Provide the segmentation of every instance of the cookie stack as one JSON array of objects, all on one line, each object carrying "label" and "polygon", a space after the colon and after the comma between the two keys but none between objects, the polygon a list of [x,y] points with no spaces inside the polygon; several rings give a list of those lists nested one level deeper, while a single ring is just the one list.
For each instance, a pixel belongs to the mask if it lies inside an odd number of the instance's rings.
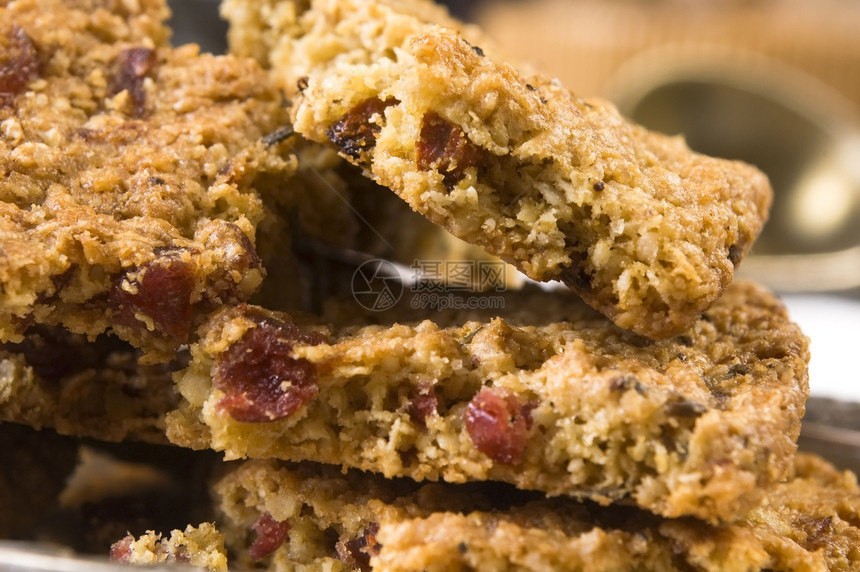
[{"label": "cookie stack", "polygon": [[[425,0],[227,0],[221,8],[230,25],[230,55],[214,56],[169,44],[164,3],[19,0],[0,8],[1,209],[0,258],[0,419],[86,438],[173,444],[191,456],[221,454],[211,471],[212,522],[184,523],[170,535],[131,529],[110,548],[111,558],[131,563],[179,560],[210,568],[409,570],[748,570],[853,569],[860,561],[860,496],[855,477],[795,449],[808,387],[808,342],[772,292],[732,278],[765,222],[772,195],[766,177],[748,165],[694,154],[682,140],[652,133],[627,121],[606,101],[584,99],[510,61],[479,30],[455,21],[440,7]],[[414,238],[419,225],[443,243],[443,230],[487,254],[461,262],[508,264],[531,281],[489,292],[374,273],[359,290],[337,259],[368,252],[367,229],[417,261],[427,250]],[[450,300],[445,310],[416,303],[418,291]],[[382,303],[359,308],[359,295],[383,293]]]}]

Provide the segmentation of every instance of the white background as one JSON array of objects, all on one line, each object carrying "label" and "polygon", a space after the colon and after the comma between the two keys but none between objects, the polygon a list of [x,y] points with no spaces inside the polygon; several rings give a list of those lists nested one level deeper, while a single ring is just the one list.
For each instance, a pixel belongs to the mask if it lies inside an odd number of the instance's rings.
[{"label": "white background", "polygon": [[860,299],[826,295],[783,295],[782,299],[788,307],[791,317],[811,339],[810,386],[812,395],[860,402]]}]

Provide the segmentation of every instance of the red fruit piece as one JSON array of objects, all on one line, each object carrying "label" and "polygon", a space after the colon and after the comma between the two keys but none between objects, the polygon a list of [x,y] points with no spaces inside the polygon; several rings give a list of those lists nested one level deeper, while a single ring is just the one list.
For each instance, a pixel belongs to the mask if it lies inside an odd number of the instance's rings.
[{"label": "red fruit piece", "polygon": [[248,549],[248,554],[253,561],[258,561],[272,554],[286,541],[290,526],[287,521],[277,521],[268,513],[263,513],[252,526],[257,536]]},{"label": "red fruit piece", "polygon": [[515,395],[503,389],[486,387],[473,397],[466,409],[464,417],[466,429],[477,449],[499,463],[506,464],[516,464],[521,460],[527,441],[527,434],[531,424],[531,406],[521,403]]},{"label": "red fruit piece", "polygon": [[29,36],[18,26],[13,25],[10,29],[6,41],[0,41],[0,108],[13,102],[16,95],[24,91],[29,83],[39,77],[39,62],[37,50]]},{"label": "red fruit piece", "polygon": [[114,320],[117,324],[137,328],[147,327],[147,321],[151,321],[157,331],[181,343],[186,341],[190,328],[192,313],[191,297],[194,286],[194,266],[174,253],[165,253],[139,268],[129,272],[114,285],[109,297],[109,303],[115,312]]},{"label": "red fruit piece", "polygon": [[217,405],[237,421],[253,423],[269,422],[288,417],[315,398],[319,391],[316,381],[316,369],[308,360],[291,358],[292,347],[297,343],[314,345],[324,342],[324,337],[316,332],[307,332],[293,324],[271,318],[259,319],[257,326],[248,330],[241,339],[218,357],[214,377],[214,385],[226,394]]}]

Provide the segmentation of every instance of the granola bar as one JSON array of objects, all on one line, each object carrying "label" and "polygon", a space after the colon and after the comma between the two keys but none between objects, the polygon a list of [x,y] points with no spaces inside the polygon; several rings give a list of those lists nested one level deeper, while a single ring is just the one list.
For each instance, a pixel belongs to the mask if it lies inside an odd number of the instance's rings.
[{"label": "granola bar", "polygon": [[767,218],[772,192],[765,174],[747,164],[704,156],[691,151],[682,139],[651,132],[624,119],[610,102],[576,96],[555,81],[514,67],[474,30],[458,23],[430,0],[257,0],[250,2],[227,0],[222,11],[231,23],[231,51],[257,57],[291,98],[294,128],[309,139],[329,144],[382,185],[391,189],[414,209],[463,240],[479,245],[538,281],[560,280],[620,326],[656,339],[680,334],[722,295]]},{"label": "granola bar", "polygon": [[353,472],[343,475],[335,467],[291,466],[269,461],[249,461],[236,468],[214,486],[224,532],[240,563],[262,566],[272,572],[299,568],[310,570],[438,571],[459,570],[606,571],[629,570],[773,571],[820,570],[855,570],[860,563],[860,495],[855,474],[838,472],[832,465],[811,454],[798,454],[791,478],[769,490],[764,503],[733,523],[714,526],[690,518],[664,519],[627,506],[601,507],[568,499],[534,499],[493,487],[459,487],[434,484],[420,486]]},{"label": "granola bar", "polygon": [[0,281],[0,341],[20,342],[31,324],[58,325],[93,338],[107,330],[146,350],[145,360],[166,362],[187,339],[199,316],[219,305],[247,300],[258,288],[266,272],[255,249],[256,229],[267,216],[263,198],[278,191],[295,169],[295,159],[272,134],[288,123],[279,92],[254,60],[200,53],[196,45],[170,48],[165,1],[25,0],[0,4]]},{"label": "granola bar", "polygon": [[167,416],[168,437],[176,444],[225,452],[227,458],[274,458],[317,461],[418,480],[470,481],[499,480],[554,495],[569,495],[604,503],[626,501],[667,517],[690,515],[711,521],[730,520],[746,512],[760,500],[765,487],[787,477],[807,396],[808,340],[789,319],[782,303],[762,287],[743,282],[736,284],[684,335],[654,343],[621,329],[581,303],[546,292],[509,292],[502,317],[457,322],[457,311],[447,316],[455,325],[429,321],[328,329],[306,319],[246,305],[222,309],[200,328],[199,341],[191,346],[191,363],[175,377],[184,402]]}]

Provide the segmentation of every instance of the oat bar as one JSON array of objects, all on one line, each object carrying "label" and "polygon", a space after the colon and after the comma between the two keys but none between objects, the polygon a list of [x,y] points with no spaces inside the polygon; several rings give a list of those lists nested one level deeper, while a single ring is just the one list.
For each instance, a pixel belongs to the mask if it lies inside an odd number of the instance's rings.
[{"label": "oat bar", "polygon": [[[175,377],[184,403],[167,417],[168,438],[181,445],[224,451],[228,458],[270,458],[316,461],[420,480],[469,481],[497,480],[555,495],[570,495],[605,503],[630,502],[666,517],[690,515],[713,521],[734,519],[758,503],[765,487],[784,478],[789,470],[807,394],[808,340],[788,318],[784,306],[769,291],[749,283],[737,283],[684,335],[654,343],[617,327],[586,306],[545,293],[509,293],[503,313],[520,314],[516,319],[489,318],[446,325],[430,321],[332,329],[248,305],[219,310],[199,331],[200,341],[191,346],[191,363]],[[519,321],[534,307],[567,321]]]},{"label": "oat bar", "polygon": [[578,97],[554,81],[514,67],[472,29],[457,23],[432,2],[423,0],[258,0],[251,2],[227,0],[222,11],[231,22],[231,48],[235,53],[257,56],[291,98],[295,129],[310,139],[331,145],[380,184],[391,189],[414,209],[463,240],[479,245],[539,281],[561,280],[618,325],[656,339],[682,333],[722,295],[767,218],[772,192],[766,176],[747,164],[694,154],[681,138],[652,133],[622,117],[610,102]]},{"label": "oat bar", "polygon": [[215,485],[223,529],[238,563],[261,566],[271,572],[296,569],[325,570],[423,571],[482,570],[578,571],[661,570],[740,571],[855,570],[860,564],[860,495],[855,474],[838,472],[832,465],[811,454],[798,454],[791,479],[770,489],[763,504],[732,524],[714,526],[690,518],[663,519],[628,506],[605,507],[563,499],[531,499],[490,486],[467,487],[433,484],[420,486],[353,472],[343,475],[336,468],[251,461],[239,466]]},{"label": "oat bar", "polygon": [[165,1],[25,0],[0,4],[0,281],[0,341],[19,342],[31,324],[59,325],[92,338],[107,330],[147,350],[146,359],[166,362],[187,339],[199,316],[217,306],[247,300],[258,288],[265,273],[255,247],[256,229],[268,215],[264,208],[264,196],[277,192],[295,168],[295,160],[277,138],[268,137],[288,123],[280,94],[254,60],[200,53],[195,45],[170,48]]}]

